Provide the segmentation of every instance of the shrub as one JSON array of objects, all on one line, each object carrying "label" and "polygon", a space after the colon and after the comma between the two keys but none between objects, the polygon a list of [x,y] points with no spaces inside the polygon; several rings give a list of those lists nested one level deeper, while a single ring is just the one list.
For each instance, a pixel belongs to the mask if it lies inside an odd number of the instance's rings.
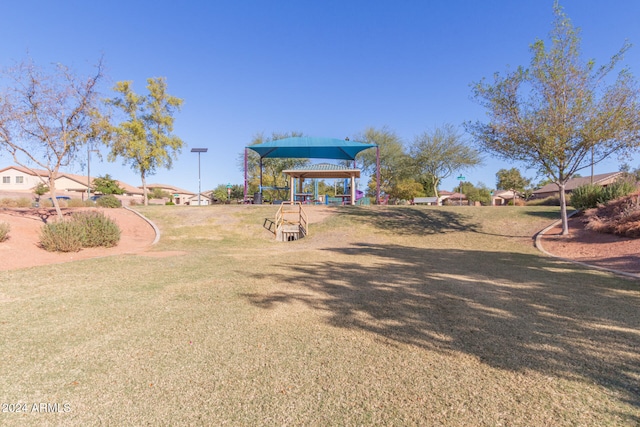
[{"label": "shrub", "polygon": [[40,237],[40,246],[48,251],[55,252],[76,252],[85,247],[113,247],[119,242],[120,236],[120,230],[117,225],[103,214],[99,212],[80,212],[72,215],[71,218],[52,222],[44,225]]},{"label": "shrub", "polygon": [[10,230],[10,224],[9,224],[5,222],[0,222],[0,242],[2,242],[8,239]]},{"label": "shrub", "polygon": [[640,195],[636,192],[635,194],[618,198],[596,208],[585,211],[586,223],[586,228],[597,232],[610,233],[631,238],[636,238],[640,237]]},{"label": "shrub", "polygon": [[586,184],[575,189],[571,194],[570,205],[577,209],[583,210],[596,207],[602,198],[603,188],[602,186],[594,184]]},{"label": "shrub", "polygon": [[25,197],[21,197],[17,198],[6,198],[0,199],[0,207],[16,208],[17,207],[31,207],[32,203],[32,199]]},{"label": "shrub", "polygon": [[112,195],[105,195],[96,200],[96,205],[105,208],[118,208],[122,207],[122,205],[121,201],[114,196]]},{"label": "shrub", "polygon": [[637,190],[635,185],[628,181],[624,180],[620,180],[604,188],[602,192],[602,199],[599,203],[603,204],[616,199],[627,196]]},{"label": "shrub", "polygon": [[75,207],[73,208],[81,207],[92,206],[91,202],[84,201],[80,199],[74,198],[70,199],[72,200],[67,201],[68,208],[69,207]]},{"label": "shrub", "polygon": [[526,204],[528,206],[560,206],[560,202],[559,197],[555,196],[551,196],[546,198],[540,199],[532,199],[527,201]]},{"label": "shrub", "polygon": [[82,242],[76,225],[72,220],[64,219],[44,224],[40,237],[40,246],[44,249],[51,252],[78,252],[82,247]]},{"label": "shrub", "polygon": [[636,190],[636,186],[628,181],[621,180],[613,183],[606,187],[604,187],[594,184],[589,184],[578,187],[572,192],[571,199],[571,205],[577,209],[584,210],[594,208],[600,205],[606,204],[610,201],[629,195]]},{"label": "shrub", "polygon": [[111,247],[116,246],[120,238],[120,229],[113,221],[100,212],[83,212],[73,213],[71,220],[76,224],[81,241],[83,247]]}]

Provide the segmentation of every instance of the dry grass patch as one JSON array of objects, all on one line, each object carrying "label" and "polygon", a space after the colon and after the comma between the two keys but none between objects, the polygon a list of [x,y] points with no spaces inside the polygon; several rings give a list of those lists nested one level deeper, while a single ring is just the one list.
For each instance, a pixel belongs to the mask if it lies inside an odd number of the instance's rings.
[{"label": "dry grass patch", "polygon": [[322,208],[311,225],[312,235],[295,242],[276,242],[262,226],[264,217],[276,214],[273,206],[214,206],[175,209],[162,207],[138,208],[157,223],[164,234],[157,251],[184,251],[186,255],[164,258],[126,256],[0,273],[0,341],[3,347],[0,387],[7,402],[66,402],[72,410],[67,413],[18,415],[1,413],[0,424],[12,425],[130,424],[215,425],[634,425],[640,422],[639,291],[637,282],[540,257],[532,247],[529,230],[540,230],[557,212],[557,208]]}]

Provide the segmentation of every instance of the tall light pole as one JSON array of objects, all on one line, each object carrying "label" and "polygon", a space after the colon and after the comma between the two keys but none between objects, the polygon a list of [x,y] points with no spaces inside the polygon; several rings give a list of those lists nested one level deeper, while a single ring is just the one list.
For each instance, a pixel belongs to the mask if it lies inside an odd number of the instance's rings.
[{"label": "tall light pole", "polygon": [[95,152],[97,153],[100,151],[95,149],[91,149],[91,145],[88,145],[87,174],[87,200],[89,200],[91,195],[91,181],[90,166],[91,152]]},{"label": "tall light pole", "polygon": [[202,205],[201,204],[201,186],[200,165],[200,155],[201,153],[205,153],[209,150],[206,148],[193,148],[192,147],[191,152],[197,152],[198,154],[198,179],[199,183],[198,190],[198,206]]}]

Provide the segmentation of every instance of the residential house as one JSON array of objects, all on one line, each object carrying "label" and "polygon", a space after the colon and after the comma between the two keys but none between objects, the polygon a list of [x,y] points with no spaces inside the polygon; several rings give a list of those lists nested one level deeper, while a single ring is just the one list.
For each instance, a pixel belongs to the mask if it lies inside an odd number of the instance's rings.
[{"label": "residential house", "polygon": [[34,187],[39,183],[42,182],[38,175],[44,177],[45,181],[48,182],[48,172],[43,170],[36,169],[32,171],[26,168],[19,166],[11,166],[0,169],[0,192],[31,192]]},{"label": "residential house", "polygon": [[511,190],[496,190],[491,197],[491,206],[503,206],[509,204],[515,197],[517,198],[521,196],[518,193]]},{"label": "residential house", "polygon": [[467,205],[468,201],[466,195],[456,192],[452,192],[444,190],[440,190],[439,193],[439,205],[458,205],[462,204]]},{"label": "residential house", "polygon": [[209,192],[204,192],[200,194],[200,197],[198,197],[198,194],[195,194],[188,199],[187,202],[188,205],[193,205],[197,206],[198,204],[203,205],[210,205],[213,201],[213,191],[207,191]]},{"label": "residential house", "polygon": [[[565,193],[568,195],[577,188],[591,183],[605,187],[615,182],[623,176],[624,172],[615,172],[611,173],[607,173],[584,177],[573,178],[566,182]],[[555,182],[544,186],[539,189],[534,191],[531,198],[538,199],[543,199],[549,197],[559,197],[559,189]]]},{"label": "residential house", "polygon": [[193,196],[196,195],[196,205],[197,203],[197,194],[171,185],[163,184],[147,184],[148,191],[153,191],[155,188],[168,193],[172,196],[173,202],[177,205],[188,205]]},{"label": "residential house", "polygon": [[[31,170],[20,166],[10,166],[0,170],[0,193],[5,194],[19,194],[32,193],[35,186],[43,180],[39,177],[43,177],[45,182],[49,182],[48,171],[44,170],[36,169]],[[71,197],[82,198],[87,194],[88,182],[88,176],[65,173],[59,173],[55,181],[56,190],[59,195],[63,194]],[[136,187],[120,181],[116,181],[120,187],[125,190],[124,198],[134,199],[138,199],[142,200],[142,191]]]},{"label": "residential house", "polygon": [[[468,205],[469,203],[467,199],[465,194],[460,193],[456,192],[455,193],[447,192],[446,196],[441,195],[442,205]],[[444,192],[440,192],[441,194]]]}]

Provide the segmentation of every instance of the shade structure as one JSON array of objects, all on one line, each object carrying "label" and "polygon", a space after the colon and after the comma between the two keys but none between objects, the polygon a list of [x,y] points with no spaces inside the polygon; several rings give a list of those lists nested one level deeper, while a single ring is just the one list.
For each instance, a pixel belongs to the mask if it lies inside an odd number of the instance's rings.
[{"label": "shade structure", "polygon": [[318,179],[339,178],[350,179],[351,183],[351,195],[349,201],[351,205],[355,204],[356,198],[355,179],[360,177],[361,171],[358,169],[329,164],[319,164],[306,167],[294,169],[285,170],[282,172],[290,177],[290,202],[294,202],[295,195],[294,186],[294,179],[299,179],[301,183],[305,179]]},{"label": "shade structure", "polygon": [[246,202],[247,198],[248,180],[247,170],[248,154],[249,148],[260,156],[260,185],[259,190],[262,194],[262,163],[264,158],[307,158],[322,159],[355,160],[356,155],[360,152],[369,148],[376,147],[376,199],[380,200],[380,167],[379,148],[376,144],[372,144],[333,138],[303,137],[291,137],[249,146],[245,148],[244,172],[245,174],[244,197]]},{"label": "shade structure", "polygon": [[272,141],[245,147],[254,151],[259,154],[261,158],[304,158],[327,159],[354,160],[356,155],[360,152],[369,148],[376,147],[376,145],[346,140],[331,138],[303,137],[291,137]]}]

